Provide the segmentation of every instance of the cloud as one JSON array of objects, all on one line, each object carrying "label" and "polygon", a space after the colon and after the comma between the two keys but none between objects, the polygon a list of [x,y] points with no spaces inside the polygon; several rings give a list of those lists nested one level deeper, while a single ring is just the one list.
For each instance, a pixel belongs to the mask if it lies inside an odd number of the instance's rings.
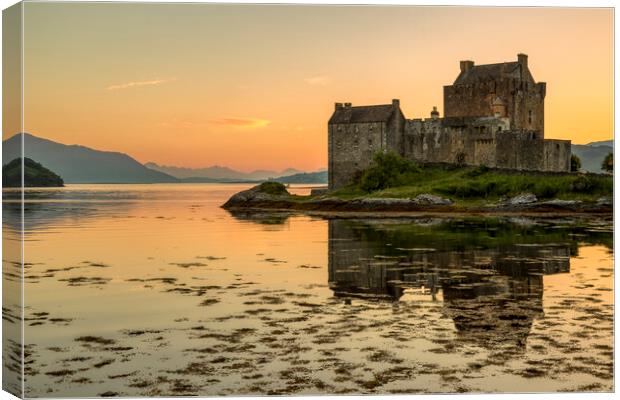
[{"label": "cloud", "polygon": [[307,84],[317,86],[325,86],[330,83],[331,79],[329,76],[314,76],[316,77],[305,78],[304,80]]},{"label": "cloud", "polygon": [[262,119],[246,118],[218,118],[220,119],[210,120],[210,123],[214,124],[231,126],[238,128],[248,128],[252,129],[265,127],[271,123],[271,121]]},{"label": "cloud", "polygon": [[111,91],[125,89],[140,86],[150,86],[157,85],[176,80],[174,79],[154,79],[152,80],[140,81],[136,81],[113,85],[107,87],[106,89]]}]

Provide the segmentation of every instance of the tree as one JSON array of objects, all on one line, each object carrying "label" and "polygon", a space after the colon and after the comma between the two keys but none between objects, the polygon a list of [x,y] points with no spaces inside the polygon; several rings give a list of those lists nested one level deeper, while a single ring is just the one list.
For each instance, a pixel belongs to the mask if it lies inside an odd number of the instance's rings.
[{"label": "tree", "polygon": [[571,155],[570,164],[570,168],[571,172],[576,172],[580,170],[581,166],[581,161],[579,157],[577,155],[573,154]]},{"label": "tree", "polygon": [[421,170],[413,161],[406,159],[393,152],[389,152],[385,153],[380,151],[376,153],[370,166],[362,172],[360,183],[360,188],[369,193],[374,191],[402,185],[411,180],[412,175],[416,174]]},{"label": "tree", "polygon": [[604,159],[601,168],[605,171],[611,173],[613,172],[613,153],[608,153],[606,157]]}]

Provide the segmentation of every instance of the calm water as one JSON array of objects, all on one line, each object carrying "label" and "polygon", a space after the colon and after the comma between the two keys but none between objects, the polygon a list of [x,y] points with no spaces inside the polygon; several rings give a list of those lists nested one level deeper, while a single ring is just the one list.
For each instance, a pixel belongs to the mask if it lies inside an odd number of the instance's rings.
[{"label": "calm water", "polygon": [[[29,192],[25,215],[25,387],[27,396],[179,395],[464,392],[613,391],[613,264],[611,219],[439,218],[381,219],[327,219],[275,213],[230,213],[218,207],[245,185],[71,185],[65,188]],[[17,295],[19,270],[5,253],[4,266],[5,292],[3,313],[5,386],[14,389],[20,372],[14,361],[19,354],[19,303],[6,296]],[[15,249],[19,219],[18,206],[5,191],[3,219],[5,249]],[[308,188],[293,188],[296,193],[306,193]]]}]

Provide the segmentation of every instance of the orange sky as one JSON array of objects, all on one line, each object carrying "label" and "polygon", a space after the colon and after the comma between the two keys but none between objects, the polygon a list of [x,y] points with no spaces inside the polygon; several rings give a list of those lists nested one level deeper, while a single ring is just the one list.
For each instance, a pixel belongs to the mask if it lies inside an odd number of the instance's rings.
[{"label": "orange sky", "polygon": [[379,105],[397,97],[407,118],[426,117],[434,104],[442,111],[442,86],[453,82],[459,71],[459,59],[472,59],[478,64],[515,60],[517,52],[527,53],[534,79],[547,82],[546,113],[546,138],[568,138],[579,144],[613,137],[613,10],[607,9],[303,6],[91,3],[25,3],[25,131],[68,144],[80,144],[99,149],[126,152],[142,162],[193,167],[226,165],[240,170],[298,168],[312,171],[327,166],[327,122],[336,101]]}]

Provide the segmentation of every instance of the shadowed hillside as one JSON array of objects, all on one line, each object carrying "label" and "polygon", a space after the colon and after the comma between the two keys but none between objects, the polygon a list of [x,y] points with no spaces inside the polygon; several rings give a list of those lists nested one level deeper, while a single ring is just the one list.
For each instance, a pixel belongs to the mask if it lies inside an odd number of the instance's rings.
[{"label": "shadowed hillside", "polygon": [[[24,149],[26,157],[36,160],[64,178],[65,183],[158,183],[177,182],[177,179],[164,173],[148,169],[137,161],[126,154],[115,152],[101,151],[78,145],[66,145],[24,133]],[[21,133],[3,141],[3,159],[5,163],[21,156]]]},{"label": "shadowed hillside", "polygon": [[[59,176],[45,167],[29,158],[24,158],[24,187],[60,187],[64,186],[63,179]],[[22,187],[22,158],[17,158],[2,167],[3,180],[2,183],[3,187]]]},{"label": "shadowed hillside", "polygon": [[584,145],[572,144],[572,154],[577,155],[581,161],[581,170],[583,171],[600,173],[604,171],[601,168],[603,160],[607,154],[614,152],[613,145],[613,140],[608,141],[594,142]]}]

